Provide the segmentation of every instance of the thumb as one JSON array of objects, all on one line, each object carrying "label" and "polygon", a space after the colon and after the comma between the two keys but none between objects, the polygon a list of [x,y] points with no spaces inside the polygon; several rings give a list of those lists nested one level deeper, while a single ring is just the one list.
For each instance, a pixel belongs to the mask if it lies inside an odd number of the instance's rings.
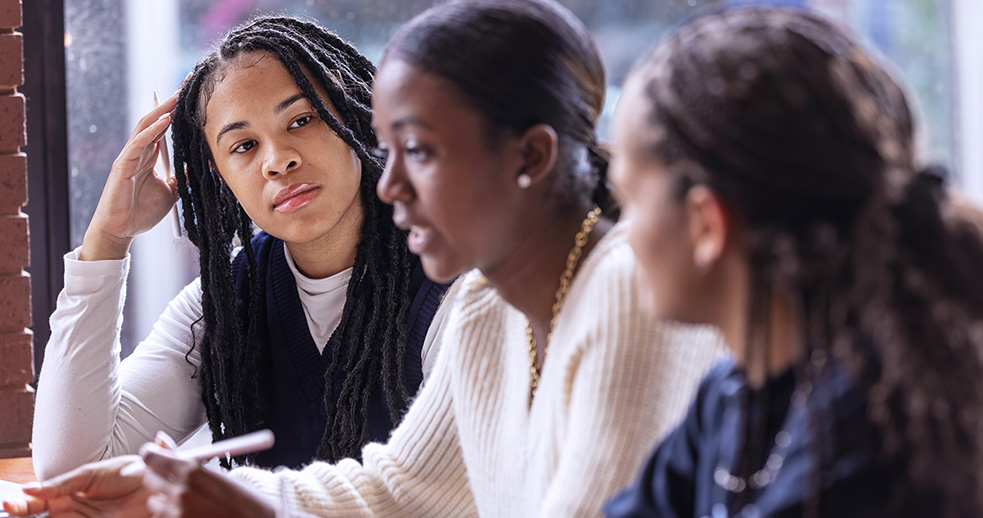
[{"label": "thumb", "polygon": [[175,201],[180,200],[179,188],[177,180],[177,177],[172,174],[164,180],[165,181]]},{"label": "thumb", "polygon": [[84,491],[92,482],[94,477],[94,471],[84,466],[80,468],[41,483],[27,484],[22,487],[22,491],[26,494],[38,498],[45,499],[49,499],[72,495],[78,492]]},{"label": "thumb", "polygon": [[176,450],[178,447],[177,443],[164,431],[158,431],[155,437],[154,443],[159,446],[166,449],[171,450]]},{"label": "thumb", "polygon": [[12,516],[30,516],[40,514],[48,510],[47,500],[27,496],[23,498],[5,499],[2,504],[2,510]]}]

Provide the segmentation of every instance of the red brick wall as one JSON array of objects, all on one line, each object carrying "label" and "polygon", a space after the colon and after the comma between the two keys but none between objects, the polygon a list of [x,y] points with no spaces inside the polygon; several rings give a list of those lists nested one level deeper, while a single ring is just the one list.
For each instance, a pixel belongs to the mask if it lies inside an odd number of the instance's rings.
[{"label": "red brick wall", "polygon": [[30,279],[23,269],[29,263],[29,241],[27,216],[20,211],[27,201],[27,180],[26,157],[20,148],[26,145],[25,97],[16,90],[23,82],[23,36],[14,30],[22,25],[22,0],[0,0],[0,458],[30,455],[31,426],[33,415],[33,392],[27,385],[33,378],[31,318]]}]

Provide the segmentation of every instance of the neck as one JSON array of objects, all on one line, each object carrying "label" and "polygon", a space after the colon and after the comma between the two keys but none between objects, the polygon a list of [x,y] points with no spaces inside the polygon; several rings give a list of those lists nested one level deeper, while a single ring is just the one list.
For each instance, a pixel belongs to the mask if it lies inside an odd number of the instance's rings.
[{"label": "neck", "polygon": [[351,205],[331,231],[316,239],[304,243],[292,242],[284,242],[298,270],[306,276],[313,279],[326,278],[352,267],[355,262],[357,248],[361,238],[361,234],[364,218],[364,211],[363,204],[359,201]]},{"label": "neck", "polygon": [[745,368],[749,385],[756,388],[764,384],[768,378],[779,374],[789,368],[802,354],[802,347],[799,342],[800,332],[800,323],[787,298],[772,292],[767,310],[767,325],[762,331],[755,334],[755,343],[751,347],[748,342],[749,310],[748,302],[733,305],[721,327],[728,346],[735,356],[737,363]]},{"label": "neck", "polygon": [[[552,318],[552,312],[561,275],[566,266],[567,257],[574,245],[574,239],[591,207],[580,204],[550,213],[531,216],[527,221],[535,221],[513,251],[507,255],[507,259],[493,268],[482,272],[504,300],[527,316],[537,338],[538,345],[542,346]],[[590,235],[577,266],[577,270],[598,241],[613,225],[609,220],[599,219]]]}]

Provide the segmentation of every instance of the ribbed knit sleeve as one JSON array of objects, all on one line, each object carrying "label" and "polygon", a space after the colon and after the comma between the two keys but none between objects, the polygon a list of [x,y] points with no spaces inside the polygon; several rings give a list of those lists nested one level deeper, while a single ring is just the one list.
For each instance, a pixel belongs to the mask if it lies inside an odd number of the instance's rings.
[{"label": "ribbed knit sleeve", "polygon": [[278,503],[282,501],[281,487],[286,491],[285,499],[293,509],[318,516],[437,517],[461,517],[476,516],[466,471],[461,453],[453,410],[453,397],[450,388],[452,347],[440,353],[432,375],[387,444],[369,444],[363,450],[363,464],[346,458],[336,465],[316,461],[301,471],[285,470],[274,472],[242,467],[231,471],[231,476],[257,489]]}]

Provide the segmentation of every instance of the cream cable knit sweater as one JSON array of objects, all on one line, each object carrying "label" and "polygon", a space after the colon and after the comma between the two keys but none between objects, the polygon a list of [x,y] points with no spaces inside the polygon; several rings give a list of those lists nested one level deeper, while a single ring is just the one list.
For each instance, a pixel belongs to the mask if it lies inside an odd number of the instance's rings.
[{"label": "cream cable knit sweater", "polygon": [[657,323],[646,315],[639,302],[641,279],[621,224],[617,226],[595,246],[573,281],[555,329],[536,396],[529,407],[529,374],[524,315],[509,305],[474,271],[449,296],[456,297],[434,372],[387,444],[368,444],[363,451],[364,464],[346,458],[336,465],[317,462],[300,471],[271,472],[248,468],[234,469],[231,475],[270,496],[274,502],[290,501],[294,509],[320,516],[481,517],[566,517],[599,515],[605,499],[631,480],[650,451],[679,422],[706,368],[724,352],[718,336],[708,329]]}]

